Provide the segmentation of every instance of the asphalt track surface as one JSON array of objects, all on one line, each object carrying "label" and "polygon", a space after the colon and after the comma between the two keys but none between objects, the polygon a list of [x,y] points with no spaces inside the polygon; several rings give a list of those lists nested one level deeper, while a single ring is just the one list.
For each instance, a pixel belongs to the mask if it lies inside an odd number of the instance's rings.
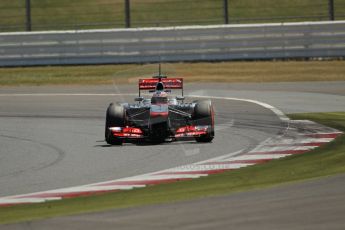
[{"label": "asphalt track surface", "polygon": [[[133,101],[134,96],[90,95],[57,95],[51,92],[50,95],[6,95],[0,96],[1,111],[0,116],[1,129],[0,134],[1,153],[0,196],[15,195],[99,182],[142,174],[200,161],[245,149],[249,149],[268,138],[276,135],[284,129],[278,117],[271,111],[253,103],[227,100],[213,100],[216,112],[217,136],[211,144],[205,144],[193,142],[176,142],[159,145],[141,145],[127,144],[120,147],[107,145],[104,141],[104,131],[105,111],[110,101]],[[86,93],[93,93],[86,89]]]},{"label": "asphalt track surface", "polygon": [[[134,93],[137,87],[129,86],[118,87],[106,86],[104,87],[85,87],[5,88],[1,89],[0,104],[0,155],[0,196],[32,192],[96,182],[140,174],[203,160],[243,149],[250,149],[262,141],[278,134],[284,129],[279,119],[270,111],[252,103],[235,101],[214,100],[216,109],[217,135],[212,144],[182,143],[170,143],[162,145],[151,145],[139,146],[130,144],[119,147],[109,147],[103,142],[104,116],[106,105],[112,101],[126,101],[133,97],[103,95],[97,96],[84,94]],[[345,82],[295,84],[291,83],[273,84],[207,84],[192,84],[186,87],[190,94],[239,97],[261,100],[274,105],[286,112],[344,111],[345,105]],[[161,215],[149,216],[158,210],[169,213],[177,209],[172,205],[161,205],[153,207],[115,211],[98,217],[97,227],[105,229],[119,220],[123,229],[137,229],[156,227],[148,224],[162,219]],[[179,216],[181,212],[176,211],[174,216],[170,213],[170,217],[179,221],[166,222],[166,225],[156,225],[167,229],[176,228],[193,229],[201,221],[196,218],[201,217],[190,208],[190,216],[184,215]],[[210,228],[231,226],[227,217],[220,213],[227,213],[222,208],[214,208],[208,219],[214,223]],[[271,214],[278,211],[271,208],[271,212],[254,217],[256,221],[243,222],[243,229],[249,229],[252,223],[278,220]],[[258,205],[254,202],[243,204],[239,202],[235,210],[230,202],[228,207],[234,215],[240,215],[242,209],[252,209]],[[69,217],[45,222],[38,222],[34,229],[56,222],[65,223],[59,226],[69,228]],[[138,218],[138,226],[121,221],[122,212],[132,213],[134,218]],[[340,177],[335,179],[333,191],[345,191]],[[215,199],[211,206],[222,206],[224,200],[233,200],[233,196]],[[321,204],[324,196],[320,195],[305,206],[299,207],[309,210],[310,204],[316,202]],[[83,221],[70,222],[76,224],[73,228],[92,226]],[[288,204],[296,198],[286,192],[285,203]],[[277,195],[276,191],[267,190],[267,197],[274,199]],[[200,200],[196,202],[194,211],[201,205],[207,205],[207,201]],[[187,203],[176,204],[182,208],[194,207]],[[280,210],[288,213],[294,211],[283,207],[284,201]],[[338,198],[344,198],[337,193],[326,198]],[[103,216],[106,221],[108,214],[113,216],[112,220],[102,222]],[[285,227],[284,222],[279,221],[275,227]],[[188,218],[193,225],[182,225]],[[302,223],[293,225],[285,225],[296,229]],[[14,228],[28,227],[24,225],[13,225]],[[294,191],[293,187],[287,187],[285,191]],[[47,96],[46,93],[52,94],[59,93],[65,94]],[[41,95],[24,95],[22,94],[41,93]],[[338,227],[337,223],[345,223],[338,220],[333,226]],[[78,93],[84,95],[67,95]],[[264,200],[259,204],[265,206]],[[126,220],[131,221],[130,214]],[[254,193],[250,196],[261,196]],[[203,221],[208,220],[205,215]],[[309,226],[304,224],[305,229]]]}]

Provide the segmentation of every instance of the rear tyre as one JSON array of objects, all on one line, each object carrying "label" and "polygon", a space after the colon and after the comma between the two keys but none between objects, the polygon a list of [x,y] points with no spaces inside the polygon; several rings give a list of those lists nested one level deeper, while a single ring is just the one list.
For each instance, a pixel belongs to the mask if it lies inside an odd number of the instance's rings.
[{"label": "rear tyre", "polygon": [[125,125],[125,110],[123,106],[117,103],[115,104],[111,103],[108,107],[106,113],[105,132],[105,139],[108,144],[113,145],[122,145],[123,141],[123,139],[115,137],[109,129],[111,127],[124,127]]},{"label": "rear tyre", "polygon": [[194,110],[194,120],[196,125],[199,126],[209,126],[208,131],[207,129],[207,134],[195,138],[197,142],[211,142],[214,138],[214,114],[212,102],[209,100],[204,100],[200,101],[196,101],[196,104]]}]

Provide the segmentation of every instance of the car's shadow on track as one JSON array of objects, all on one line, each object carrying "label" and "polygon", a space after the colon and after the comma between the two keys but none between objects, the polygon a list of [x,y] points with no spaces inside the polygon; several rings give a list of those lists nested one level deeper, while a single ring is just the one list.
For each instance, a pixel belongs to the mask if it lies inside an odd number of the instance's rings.
[{"label": "car's shadow on track", "polygon": [[[116,147],[141,146],[159,146],[164,145],[175,146],[183,144],[184,145],[199,145],[212,144],[210,143],[206,143],[191,141],[180,141],[176,142],[165,142],[161,143],[147,142],[129,143],[125,143],[122,145],[114,145],[104,144],[94,145],[95,148],[99,148],[99,147],[103,148]],[[98,142],[105,142],[103,141],[95,141]]]}]

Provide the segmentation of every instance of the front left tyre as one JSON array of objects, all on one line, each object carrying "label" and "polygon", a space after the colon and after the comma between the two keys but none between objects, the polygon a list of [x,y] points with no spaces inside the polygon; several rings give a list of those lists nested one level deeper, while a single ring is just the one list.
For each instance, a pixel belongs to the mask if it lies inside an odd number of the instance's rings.
[{"label": "front left tyre", "polygon": [[199,100],[201,101],[196,101],[196,104],[194,110],[194,119],[195,125],[200,126],[208,126],[208,129],[206,134],[195,138],[197,142],[211,142],[214,138],[214,113],[213,106],[211,100]]}]

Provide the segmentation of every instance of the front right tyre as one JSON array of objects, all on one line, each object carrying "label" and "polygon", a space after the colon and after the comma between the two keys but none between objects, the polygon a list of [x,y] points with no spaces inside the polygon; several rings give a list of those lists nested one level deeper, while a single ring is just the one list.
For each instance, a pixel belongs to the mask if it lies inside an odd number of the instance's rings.
[{"label": "front right tyre", "polygon": [[114,136],[110,129],[108,128],[113,127],[124,127],[125,125],[125,110],[123,106],[117,103],[111,103],[108,107],[106,112],[105,133],[105,139],[108,144],[113,145],[122,145],[123,143],[123,139]]}]

